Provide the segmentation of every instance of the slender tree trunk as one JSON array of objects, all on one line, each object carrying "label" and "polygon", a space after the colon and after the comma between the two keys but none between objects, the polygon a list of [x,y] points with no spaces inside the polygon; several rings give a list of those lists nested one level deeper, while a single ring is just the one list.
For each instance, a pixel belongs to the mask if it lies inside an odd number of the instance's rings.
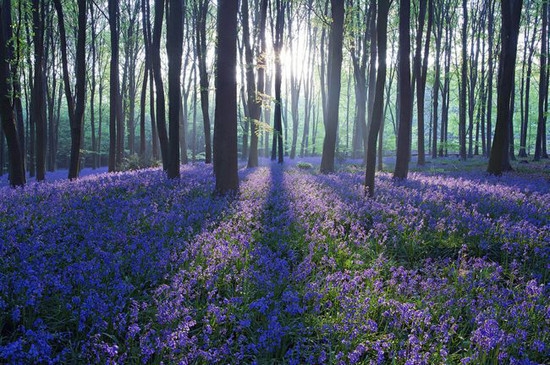
[{"label": "slender tree trunk", "polygon": [[76,100],[74,113],[74,117],[71,121],[71,153],[68,179],[76,179],[80,171],[80,154],[82,143],[82,131],[84,123],[84,119],[86,96],[86,22],[87,3],[86,0],[78,0],[78,27],[77,34],[76,57],[75,75],[76,79],[75,91]]},{"label": "slender tree trunk", "polygon": [[237,122],[236,54],[237,32],[237,22],[238,2],[230,0],[218,0],[218,14],[217,25],[218,37],[217,50],[218,58],[216,70],[216,96],[214,138],[214,170],[216,181],[215,191],[219,194],[224,194],[238,191],[239,187],[238,170]]},{"label": "slender tree trunk", "polygon": [[36,128],[36,156],[36,177],[37,181],[41,181],[45,180],[46,160],[46,89],[45,50],[44,39],[45,7],[44,1],[34,0],[32,3],[33,25],[34,59],[34,79],[31,99],[31,117]]},{"label": "slender tree trunk", "polygon": [[95,97],[97,82],[96,74],[97,60],[97,45],[96,20],[94,10],[94,4],[90,2],[89,4],[90,8],[91,32],[91,51],[92,55],[91,62],[91,71],[92,77],[90,77],[90,111],[91,133],[92,168],[96,168],[99,167],[98,153],[99,153],[96,136],[95,113]]},{"label": "slender tree trunk", "polygon": [[338,126],[341,78],[343,34],[344,18],[345,9],[343,1],[335,0],[331,0],[332,17],[333,21],[331,25],[328,62],[329,66],[328,71],[328,87],[327,98],[328,96],[325,118],[325,128],[326,128],[320,169],[321,173],[327,174],[334,172],[334,164]]},{"label": "slender tree trunk", "polygon": [[164,171],[168,169],[168,134],[166,128],[166,112],[164,90],[163,80],[161,70],[160,44],[162,32],[162,26],[164,14],[164,10],[165,0],[155,0],[155,13],[154,28],[152,36],[151,52],[153,72],[156,92],[156,122]]},{"label": "slender tree trunk", "polygon": [[250,122],[251,126],[250,143],[247,166],[250,168],[258,166],[258,137],[261,132],[260,126],[261,108],[263,95],[265,71],[265,26],[267,14],[267,0],[261,1],[260,16],[260,23],[257,30],[260,32],[260,48],[257,57],[258,66],[257,68],[258,78],[256,86],[254,71],[254,59],[253,50],[250,41],[249,19],[248,15],[249,9],[248,4],[248,0],[242,0],[242,11],[243,35],[245,51],[246,73],[247,93]]},{"label": "slender tree trunk", "polygon": [[196,19],[197,24],[196,29],[196,40],[200,85],[200,96],[204,130],[205,146],[205,163],[210,164],[212,161],[211,130],[209,102],[209,82],[206,63],[207,55],[207,43],[206,26],[208,11],[209,1],[205,0],[198,0],[195,5]]},{"label": "slender tree trunk", "polygon": [[466,160],[467,156],[466,147],[466,128],[467,106],[467,82],[468,78],[467,55],[467,48],[468,40],[467,36],[468,22],[468,0],[463,0],[462,3],[463,16],[462,31],[462,45],[461,52],[462,50],[461,65],[461,74],[460,79],[461,81],[459,91],[460,96],[459,101],[459,155],[462,160]]},{"label": "slender tree trunk", "polygon": [[120,167],[119,163],[118,148],[117,149],[119,139],[117,134],[119,131],[119,118],[121,115],[121,100],[119,82],[119,10],[118,1],[114,0],[109,0],[108,4],[109,16],[109,26],[111,34],[110,40],[111,48],[110,73],[110,107],[109,130],[109,172],[117,171]]},{"label": "slender tree trunk", "polygon": [[372,121],[369,130],[366,159],[365,193],[372,197],[374,196],[375,182],[376,146],[378,136],[384,115],[384,94],[387,65],[386,67],[387,47],[387,29],[388,15],[390,4],[390,0],[382,0],[378,2],[378,11],[376,31],[377,43],[378,67],[375,96],[372,113]]},{"label": "slender tree trunk", "polygon": [[399,83],[399,121],[397,147],[396,163],[393,176],[394,178],[403,179],[407,178],[409,165],[410,155],[412,119],[412,96],[410,70],[410,0],[402,0],[400,3],[399,16],[399,52],[398,61]]},{"label": "slender tree trunk", "polygon": [[434,29],[435,45],[435,72],[432,96],[433,100],[432,115],[433,124],[432,131],[432,151],[431,155],[432,159],[436,159],[438,155],[438,134],[439,112],[439,104],[441,80],[441,64],[440,60],[441,54],[441,46],[443,34],[443,18],[441,14],[443,10],[436,7],[434,10],[438,12],[436,24]]},{"label": "slender tree trunk", "polygon": [[[414,73],[416,81],[417,108],[418,146],[418,159],[417,163],[421,166],[425,164],[425,128],[424,113],[425,107],[424,103],[425,99],[425,91],[427,75],[428,58],[431,30],[433,19],[433,0],[421,0],[419,6],[418,24],[416,38],[416,48],[414,60]],[[426,38],[422,44],[424,25],[427,13],[428,13],[428,21],[426,34]],[[422,45],[424,49],[422,52]],[[427,6],[429,8],[427,12]]]},{"label": "slender tree trunk", "polygon": [[494,54],[494,24],[495,0],[489,0],[490,4],[490,9],[488,12],[488,79],[487,83],[488,87],[487,94],[487,130],[486,134],[487,156],[490,156],[491,151],[492,131],[492,120],[493,98],[493,83],[495,59]]},{"label": "slender tree trunk", "polygon": [[537,161],[544,157],[545,157],[546,135],[545,128],[547,119],[548,87],[548,44],[548,21],[550,2],[542,3],[542,30],[541,43],[540,64],[539,87],[538,118],[536,138],[534,160]]},{"label": "slender tree trunk", "polygon": [[509,133],[512,89],[514,84],[515,69],[518,37],[521,16],[522,0],[501,1],[502,18],[501,39],[502,48],[500,57],[498,83],[497,114],[497,119],[492,147],[487,171],[492,174],[499,175],[504,171],[511,170],[509,151],[509,144],[510,138]]},{"label": "slender tree trunk", "polygon": [[281,95],[282,73],[281,55],[283,44],[283,40],[284,20],[286,4],[281,0],[276,0],[276,18],[274,47],[275,57],[275,97],[274,120],[273,142],[271,160],[273,161],[277,159],[278,163],[283,163],[283,139],[282,116],[282,99]]},{"label": "slender tree trunk", "polygon": [[150,33],[147,24],[148,10],[146,6],[146,0],[141,0],[142,22],[142,27],[144,39],[145,58],[143,79],[140,100],[140,146],[139,150],[140,158],[144,159],[146,155],[146,134],[145,130],[146,108],[146,102],[148,82],[148,77],[151,69],[150,54]]},{"label": "slender tree trunk", "polygon": [[8,43],[12,38],[12,31],[11,2],[8,0],[3,0],[0,4],[0,17],[1,21],[0,28],[0,118],[2,125],[2,130],[6,139],[8,149],[9,169],[9,178],[11,186],[15,187],[24,185],[26,181],[21,149],[19,136],[17,131],[15,114],[10,97],[12,94],[12,86],[9,82],[11,75],[10,66],[12,59],[9,55],[8,50]]},{"label": "slender tree trunk", "polygon": [[167,175],[172,179],[180,177],[180,125],[181,89],[180,80],[183,49],[183,33],[184,7],[183,0],[168,0],[167,15],[167,31],[166,46],[168,58],[168,91],[169,113],[169,147]]}]

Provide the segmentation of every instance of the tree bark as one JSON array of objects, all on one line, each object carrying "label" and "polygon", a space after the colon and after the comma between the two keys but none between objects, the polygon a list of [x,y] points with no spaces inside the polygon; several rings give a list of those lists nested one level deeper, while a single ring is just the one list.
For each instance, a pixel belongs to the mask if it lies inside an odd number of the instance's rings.
[{"label": "tree bark", "polygon": [[466,147],[466,128],[467,106],[467,81],[468,77],[467,56],[467,47],[468,41],[467,37],[468,21],[468,7],[467,0],[463,0],[462,3],[463,16],[462,31],[462,43],[461,52],[462,56],[461,61],[461,69],[459,93],[459,155],[462,160],[466,160],[467,156]]},{"label": "tree bark", "polygon": [[333,173],[335,169],[334,165],[339,113],[339,107],[341,83],[341,72],[343,53],[342,55],[343,36],[344,16],[345,10],[343,1],[335,0],[331,0],[332,17],[333,21],[331,27],[329,44],[328,71],[328,81],[327,104],[325,116],[325,129],[326,127],[320,170],[323,174]]},{"label": "tree bark", "polygon": [[41,181],[45,180],[46,147],[46,83],[44,34],[45,24],[45,6],[44,1],[38,0],[32,1],[34,55],[34,79],[31,97],[31,118],[36,128],[36,133],[35,140],[36,144],[35,149],[36,165],[36,180]]},{"label": "tree bark", "polygon": [[195,5],[196,19],[197,24],[196,29],[196,40],[200,85],[200,93],[201,107],[203,118],[205,145],[205,163],[210,164],[212,161],[211,128],[209,104],[209,82],[206,63],[207,53],[207,47],[206,26],[208,11],[209,1],[205,0],[198,0]]},{"label": "tree bark", "polygon": [[512,169],[510,162],[509,151],[509,143],[510,139],[509,130],[512,91],[515,72],[518,36],[521,16],[522,0],[501,0],[501,7],[502,17],[501,40],[502,48],[499,63],[497,108],[497,118],[494,137],[487,171],[492,174],[497,175],[501,175],[503,171],[507,171]]},{"label": "tree bark", "polygon": [[160,44],[162,32],[162,25],[163,21],[165,0],[155,0],[155,11],[154,28],[152,36],[151,52],[153,73],[155,83],[156,95],[156,123],[160,145],[161,155],[164,170],[168,170],[168,134],[166,128],[166,113],[164,87],[161,69]]},{"label": "tree bark", "polygon": [[406,179],[408,174],[410,154],[412,120],[412,97],[410,67],[410,0],[403,0],[400,2],[399,17],[399,54],[398,58],[399,86],[399,121],[396,158],[396,163],[393,176],[398,179]]},{"label": "tree bark", "polygon": [[10,65],[12,60],[8,51],[8,43],[12,37],[12,33],[11,28],[12,24],[11,11],[11,4],[10,0],[3,0],[0,4],[0,17],[1,21],[0,28],[0,119],[2,124],[2,128],[6,141],[8,149],[9,169],[9,179],[11,187],[23,186],[26,182],[23,160],[19,137],[16,125],[15,113],[10,98],[12,94],[11,75]]},{"label": "tree bark", "polygon": [[236,53],[237,33],[237,22],[238,2],[230,0],[218,0],[218,8],[217,31],[218,37],[217,48],[216,89],[215,123],[214,130],[214,170],[216,182],[215,191],[219,194],[225,194],[238,191],[239,186],[238,171],[237,123]]},{"label": "tree bark", "polygon": [[534,160],[537,161],[544,157],[546,142],[546,138],[545,127],[547,119],[547,102],[549,85],[548,84],[548,60],[547,56],[548,50],[547,46],[548,38],[548,21],[550,2],[542,3],[542,29],[541,44],[540,67],[541,69],[539,77],[539,93],[538,114],[538,118]]},{"label": "tree bark", "polygon": [[372,113],[372,122],[369,129],[367,148],[366,161],[365,193],[372,197],[374,197],[377,141],[378,136],[384,115],[384,93],[387,67],[386,63],[387,49],[387,29],[388,15],[390,4],[390,0],[382,0],[378,2],[378,10],[376,32],[377,41],[378,69],[377,74],[375,95]]},{"label": "tree bark", "polygon": [[181,101],[181,87],[180,82],[183,48],[183,32],[184,10],[183,0],[168,0],[167,15],[167,31],[166,46],[168,58],[168,81],[169,123],[169,150],[167,176],[172,179],[180,177],[180,115]]},{"label": "tree bark", "polygon": [[273,140],[271,160],[273,161],[277,160],[281,165],[283,162],[283,139],[282,116],[282,99],[281,95],[282,75],[282,66],[281,55],[283,44],[283,40],[284,20],[286,4],[281,0],[276,0],[276,16],[274,48],[275,56],[275,97],[274,120]]}]

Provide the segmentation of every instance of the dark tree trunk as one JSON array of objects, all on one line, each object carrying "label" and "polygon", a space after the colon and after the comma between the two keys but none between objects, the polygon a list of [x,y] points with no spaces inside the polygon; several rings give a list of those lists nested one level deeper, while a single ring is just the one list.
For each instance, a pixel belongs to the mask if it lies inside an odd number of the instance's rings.
[{"label": "dark tree trunk", "polygon": [[[293,54],[292,65],[290,71],[290,85],[291,105],[292,127],[292,136],[290,152],[290,159],[294,159],[296,155],[298,139],[298,131],[300,116],[299,110],[300,96],[303,80],[303,75],[297,73],[299,72],[297,65],[304,61],[297,58],[296,52],[297,50],[296,44],[298,39],[294,35],[294,29],[292,28],[292,24],[294,17],[294,9],[290,8],[287,12],[289,40],[289,49]],[[293,2],[289,2],[289,6],[293,6]],[[298,25],[296,32],[300,31]]]},{"label": "dark tree trunk", "polygon": [[150,54],[150,28],[147,20],[149,16],[148,2],[145,0],[141,0],[142,26],[144,41],[145,56],[144,71],[140,100],[140,143],[139,154],[142,159],[144,159],[146,155],[146,136],[145,132],[146,106],[146,102],[149,73],[151,68]]},{"label": "dark tree trunk", "polygon": [[92,56],[91,57],[91,74],[95,76],[90,78],[90,113],[91,135],[92,166],[94,169],[100,166],[98,158],[99,152],[96,135],[95,112],[95,96],[97,84],[96,72],[97,54],[97,43],[96,20],[94,10],[94,4],[90,2],[89,4],[90,8],[91,32],[91,39],[90,43]]},{"label": "dark tree trunk", "polygon": [[[416,48],[414,62],[416,84],[417,106],[418,148],[418,159],[417,163],[421,166],[425,164],[425,128],[424,113],[425,107],[424,103],[425,99],[425,91],[427,76],[429,46],[431,37],[431,29],[433,21],[433,0],[420,0],[419,9],[418,25],[416,37]],[[422,42],[426,12],[428,15],[428,22],[427,26],[426,37],[423,45]],[[422,51],[422,46],[425,49]]]},{"label": "dark tree trunk", "polygon": [[282,73],[281,55],[283,44],[283,40],[284,20],[286,4],[283,0],[276,0],[276,16],[274,48],[275,56],[275,97],[274,120],[273,140],[271,160],[276,160],[280,163],[283,163],[283,139],[282,116],[282,99],[281,95]]},{"label": "dark tree trunk", "polygon": [[197,25],[196,30],[196,41],[200,83],[200,93],[201,107],[203,118],[205,145],[205,163],[212,163],[211,129],[209,103],[209,82],[206,63],[207,53],[207,46],[206,25],[208,13],[209,1],[205,0],[200,0],[196,2],[196,9],[195,7]]},{"label": "dark tree trunk", "polygon": [[[242,9],[243,35],[245,52],[246,72],[247,94],[251,132],[250,137],[250,143],[247,166],[250,168],[258,166],[258,138],[260,131],[259,125],[261,114],[262,97],[264,86],[265,64],[265,60],[263,52],[265,51],[265,27],[267,12],[267,0],[262,0],[260,11],[260,22],[257,30],[260,32],[260,49],[257,56],[258,67],[257,71],[258,75],[257,86],[254,71],[254,58],[253,51],[250,40],[249,14],[248,0],[242,0]],[[261,45],[263,41],[263,48]]]},{"label": "dark tree trunk", "polygon": [[459,93],[460,94],[459,101],[459,155],[462,160],[466,160],[467,156],[466,147],[466,128],[467,106],[467,82],[468,78],[467,55],[467,48],[468,40],[467,36],[468,22],[468,0],[462,0],[463,20],[462,26],[461,69]]},{"label": "dark tree trunk", "polygon": [[237,22],[238,2],[230,0],[218,0],[218,9],[217,31],[218,37],[217,47],[216,90],[215,122],[214,131],[214,170],[216,182],[215,193],[224,194],[238,191],[239,187],[238,171],[237,122],[236,55],[237,31]]},{"label": "dark tree trunk", "polygon": [[45,1],[35,0],[32,3],[33,27],[34,57],[34,79],[31,100],[31,118],[36,128],[35,146],[36,168],[36,177],[37,181],[41,181],[45,180],[46,154],[46,80],[44,34],[45,24]]},{"label": "dark tree trunk", "polygon": [[0,27],[0,118],[2,125],[2,130],[6,139],[8,151],[9,169],[9,178],[11,186],[15,187],[24,185],[26,181],[22,154],[18,132],[16,126],[16,120],[14,111],[10,97],[12,93],[12,87],[8,81],[11,77],[10,65],[12,60],[8,52],[8,43],[12,37],[11,24],[11,4],[10,0],[3,0],[0,4],[0,18],[1,22]]},{"label": "dark tree trunk", "polygon": [[75,76],[76,80],[75,91],[76,100],[74,113],[74,117],[71,121],[71,153],[68,179],[76,179],[80,171],[80,154],[82,142],[82,132],[84,121],[85,106],[86,98],[86,37],[86,17],[87,5],[86,0],[78,0],[78,27],[77,34],[76,57]]},{"label": "dark tree trunk", "polygon": [[109,0],[108,4],[109,16],[109,26],[111,34],[110,39],[111,50],[110,71],[110,107],[109,130],[109,163],[108,169],[110,173],[116,171],[120,168],[117,153],[118,138],[117,133],[118,120],[121,113],[121,100],[119,82],[119,24],[119,18],[118,1],[114,0]]},{"label": "dark tree trunk", "polygon": [[63,9],[60,0],[54,0],[54,3],[58,17],[62,58],[64,85],[71,130],[71,152],[68,179],[77,179],[79,170],[83,120],[85,107],[85,92],[86,88],[85,79],[85,57],[86,25],[86,0],[78,0],[78,23],[76,53],[76,64],[75,68],[76,78],[76,96],[72,94],[70,81],[71,77],[69,73],[67,51],[67,45],[64,16]]},{"label": "dark tree trunk", "polygon": [[183,0],[168,0],[167,15],[167,31],[166,46],[168,58],[168,85],[169,119],[169,144],[168,167],[167,172],[168,178],[180,178],[180,120],[181,96],[181,89],[180,82],[183,48],[183,32],[184,10]]},{"label": "dark tree trunk", "polygon": [[548,38],[548,21],[550,2],[542,3],[542,31],[541,44],[540,67],[541,69],[539,79],[539,91],[538,114],[538,118],[534,160],[537,161],[544,157],[545,157],[546,147],[546,134],[545,129],[547,118],[547,102],[549,85],[548,84],[548,60],[547,56],[548,50],[547,46]]},{"label": "dark tree trunk", "polygon": [[409,166],[410,155],[412,119],[412,97],[410,67],[410,0],[402,0],[400,3],[399,16],[399,52],[398,61],[399,83],[399,121],[396,158],[396,163],[393,176],[394,178],[403,179],[407,178]]},{"label": "dark tree trunk", "polygon": [[[46,98],[47,96],[47,121],[48,125],[47,140],[48,147],[47,148],[46,167],[48,171],[55,171],[56,159],[56,150],[55,146],[56,134],[56,117],[55,113],[57,88],[58,87],[57,78],[57,56],[55,50],[55,44],[54,39],[53,30],[50,26],[47,30],[46,38],[47,54],[46,59],[48,62],[47,69],[51,70],[50,80],[50,87],[46,89],[47,91]],[[50,13],[50,21],[53,21],[53,17]]]},{"label": "dark tree trunk", "polygon": [[436,159],[438,155],[437,153],[438,143],[439,104],[441,80],[441,64],[440,60],[441,54],[441,46],[443,34],[443,15],[442,17],[443,9],[439,8],[440,2],[433,9],[437,12],[435,23],[434,31],[435,45],[435,72],[432,96],[433,100],[432,134],[432,151],[431,155],[432,159]]},{"label": "dark tree trunk", "polygon": [[366,194],[374,197],[377,142],[378,136],[384,115],[384,94],[387,65],[386,67],[387,45],[387,29],[388,15],[390,4],[390,0],[382,0],[378,2],[378,10],[376,31],[377,43],[378,66],[375,95],[372,113],[372,122],[369,129],[366,159],[366,175],[365,182]]},{"label": "dark tree trunk", "polygon": [[486,136],[487,156],[490,156],[491,151],[492,129],[493,89],[494,67],[495,63],[494,56],[494,22],[495,0],[489,0],[490,4],[490,9],[488,12],[488,58],[487,103],[487,111],[486,113],[487,117]]},{"label": "dark tree trunk", "polygon": [[155,0],[155,13],[154,28],[152,36],[151,53],[153,73],[155,83],[156,95],[156,123],[160,145],[161,155],[164,170],[168,170],[168,134],[166,128],[166,113],[164,88],[161,70],[160,44],[162,32],[162,26],[164,15],[164,10],[165,0]]},{"label": "dark tree trunk", "polygon": [[497,108],[497,118],[494,137],[487,171],[492,174],[499,175],[504,171],[511,170],[509,151],[509,140],[510,142],[509,130],[512,90],[514,83],[515,68],[518,38],[521,15],[522,0],[511,0],[507,1],[503,0],[501,3],[502,17],[501,40],[502,47],[499,64]]},{"label": "dark tree trunk", "polygon": [[335,0],[331,0],[332,17],[333,19],[331,26],[329,46],[328,69],[328,81],[327,104],[325,116],[325,134],[320,171],[325,174],[334,172],[334,165],[339,113],[339,107],[341,83],[341,72],[343,53],[342,55],[343,36],[344,16],[345,10],[343,1]]}]

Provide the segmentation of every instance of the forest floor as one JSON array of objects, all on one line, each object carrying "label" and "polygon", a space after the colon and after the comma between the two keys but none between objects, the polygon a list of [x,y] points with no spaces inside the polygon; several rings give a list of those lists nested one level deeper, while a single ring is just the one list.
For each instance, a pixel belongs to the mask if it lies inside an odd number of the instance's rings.
[{"label": "forest floor", "polygon": [[241,188],[238,196],[213,197],[214,179],[211,166],[200,164],[182,166],[180,181],[169,180],[159,168],[108,174],[86,169],[84,178],[68,182],[63,173],[49,176],[45,184],[30,183],[22,189],[0,188],[0,363],[15,364],[45,363],[100,364],[413,364],[546,364],[550,356],[550,187],[548,161],[533,163],[512,162],[515,171],[496,178],[485,173],[486,159],[474,159],[464,162],[452,157],[431,161],[420,169],[412,163],[407,181],[392,180],[392,158],[386,160],[387,171],[376,174],[376,199],[364,198],[362,161],[339,161],[335,175],[318,174],[319,158],[300,159],[280,165],[263,160],[260,168],[240,170]]}]

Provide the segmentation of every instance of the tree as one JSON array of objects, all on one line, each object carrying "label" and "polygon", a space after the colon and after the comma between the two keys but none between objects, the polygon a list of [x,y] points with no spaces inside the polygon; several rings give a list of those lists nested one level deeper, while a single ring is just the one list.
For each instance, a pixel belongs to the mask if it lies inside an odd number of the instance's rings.
[{"label": "tree", "polygon": [[329,43],[328,70],[328,78],[327,103],[326,112],[324,116],[325,130],[325,136],[323,144],[322,158],[321,162],[320,171],[325,174],[334,172],[334,164],[337,134],[338,128],[339,108],[341,81],[343,34],[344,17],[345,11],[344,6],[344,2],[340,0],[331,0],[332,17],[333,19],[331,26]]},{"label": "tree", "polygon": [[[423,166],[425,163],[425,131],[424,114],[425,92],[427,76],[428,58],[431,35],[431,30],[433,22],[433,0],[420,0],[419,7],[418,22],[416,38],[416,48],[414,58],[414,80],[416,80],[417,110],[418,140],[418,165]],[[423,45],[422,42],[424,25],[427,11],[428,14],[426,36]],[[423,53],[422,46],[424,47]]]},{"label": "tree", "polygon": [[282,73],[281,50],[282,52],[283,42],[284,18],[285,16],[286,2],[282,0],[276,0],[275,7],[276,14],[274,40],[275,64],[275,98],[274,121],[274,125],[272,151],[271,160],[273,161],[277,159],[278,163],[283,163],[283,140],[282,117],[282,100],[281,95]]},{"label": "tree", "polygon": [[[71,88],[71,77],[69,73],[68,62],[68,52],[63,8],[60,0],[54,0],[54,4],[58,16],[63,72],[64,85],[70,124],[71,136],[71,153],[68,179],[77,179],[80,168],[80,154],[82,139],[82,131],[85,108],[85,95],[86,85],[85,81],[86,71],[85,63],[86,29],[86,0],[78,0],[78,23],[76,53],[76,64],[75,69],[76,79],[75,94],[73,95]],[[111,85],[115,82],[111,81]]]},{"label": "tree", "polygon": [[388,15],[390,4],[390,0],[382,0],[378,2],[378,12],[376,26],[378,65],[375,96],[372,113],[372,122],[369,129],[366,159],[366,175],[365,182],[366,192],[370,197],[374,196],[374,186],[377,142],[378,136],[384,115],[384,93],[387,67],[386,63],[387,51],[387,29]]},{"label": "tree", "polygon": [[265,28],[268,0],[262,0],[260,8],[260,20],[256,29],[259,33],[260,43],[257,53],[257,86],[255,80],[254,67],[255,69],[253,50],[250,42],[249,11],[248,0],[242,0],[243,41],[245,50],[246,73],[247,93],[249,116],[252,131],[250,140],[250,144],[247,167],[258,167],[258,138],[260,131],[259,125],[260,121],[262,101],[262,95],[264,91],[265,75]]},{"label": "tree", "polygon": [[180,119],[181,97],[181,89],[180,80],[182,59],[183,47],[183,35],[184,7],[183,0],[168,0],[167,15],[167,32],[166,45],[168,57],[168,71],[169,127],[169,150],[167,174],[169,178],[180,178]]},{"label": "tree", "polygon": [[2,129],[7,142],[9,165],[9,178],[11,186],[23,186],[26,181],[19,136],[17,131],[15,113],[11,101],[12,89],[10,81],[11,79],[11,69],[10,71],[11,58],[8,51],[8,43],[12,37],[11,0],[3,0],[0,4],[0,17],[1,21],[0,30],[0,117],[2,124]]},{"label": "tree", "polygon": [[237,59],[236,55],[238,2],[231,0],[218,0],[218,7],[217,32],[218,30],[216,81],[216,94],[214,140],[214,170],[216,182],[215,193],[224,194],[238,191],[239,186],[238,171],[237,130],[237,104],[236,71]]},{"label": "tree", "polygon": [[548,81],[548,43],[548,21],[550,2],[546,1],[542,3],[542,31],[540,63],[539,88],[539,94],[538,117],[536,140],[534,159],[536,162],[542,158],[548,158],[546,151],[546,128],[548,99],[548,92],[549,88]]},{"label": "tree", "polygon": [[412,127],[412,94],[410,70],[410,0],[401,0],[399,12],[399,47],[398,66],[399,78],[398,82],[399,92],[399,120],[397,146],[396,159],[396,163],[393,176],[394,178],[403,179],[407,178],[409,165]]},{"label": "tree", "polygon": [[203,119],[205,146],[205,163],[212,163],[212,151],[210,129],[209,92],[209,80],[206,61],[207,59],[207,43],[206,30],[209,2],[208,0],[197,0],[195,3],[195,21],[197,22],[196,29],[196,43],[198,63],[200,83],[200,93],[201,107]]},{"label": "tree", "polygon": [[154,28],[152,34],[151,53],[151,57],[153,76],[155,82],[156,94],[156,123],[158,132],[158,136],[160,144],[161,156],[164,170],[168,170],[168,134],[166,128],[166,113],[164,89],[164,84],[161,69],[161,64],[160,47],[162,32],[162,26],[164,15],[164,10],[165,0],[155,0],[154,5],[155,5]]},{"label": "tree", "polygon": [[494,136],[487,171],[492,174],[499,175],[504,171],[511,170],[509,151],[510,115],[511,110],[510,106],[515,73],[515,68],[519,30],[521,16],[522,0],[501,0],[501,7],[502,24],[501,31],[501,40],[502,48],[499,61],[498,82],[497,109],[497,117]]},{"label": "tree", "polygon": [[[535,50],[536,36],[538,33],[538,13],[533,20],[531,9],[531,3],[528,2],[524,11],[526,24],[534,24],[533,27],[525,27],[524,39],[531,39],[528,43],[526,42],[524,49],[523,58],[521,90],[521,98],[523,102],[521,102],[520,106],[522,110],[521,116],[520,137],[520,148],[518,154],[519,157],[523,158],[527,158],[527,134],[529,118],[530,104],[530,96],[532,72],[533,58]],[[539,95],[541,94],[541,90],[539,88]],[[529,33],[531,30],[531,36]]]},{"label": "tree", "polygon": [[36,177],[37,181],[41,181],[45,180],[46,146],[46,82],[44,32],[45,14],[45,2],[40,0],[32,0],[33,27],[34,57],[34,76],[32,88],[31,103],[31,123],[35,124],[36,136]]},{"label": "tree", "polygon": [[109,139],[109,172],[113,172],[119,170],[120,164],[117,145],[120,139],[117,137],[120,121],[122,118],[119,73],[119,10],[118,1],[114,0],[108,0],[110,38],[111,52],[110,69],[110,96]]},{"label": "tree", "polygon": [[459,112],[459,152],[461,160],[466,160],[467,156],[466,149],[466,128],[467,106],[467,81],[468,77],[467,58],[467,48],[468,40],[467,36],[468,22],[468,4],[467,0],[462,0],[463,17],[462,30],[462,46],[461,50],[462,54],[461,65],[461,73],[459,93],[460,93]]}]

